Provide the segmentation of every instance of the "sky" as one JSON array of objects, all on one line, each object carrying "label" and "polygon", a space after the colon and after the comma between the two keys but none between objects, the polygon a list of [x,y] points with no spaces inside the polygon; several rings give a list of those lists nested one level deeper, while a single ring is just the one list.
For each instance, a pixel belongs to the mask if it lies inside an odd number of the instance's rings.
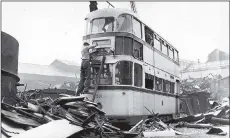
[{"label": "sky", "polygon": [[[81,61],[81,52],[82,38],[84,34],[85,24],[85,18],[89,11],[89,2],[2,2],[2,30],[16,38],[19,43],[19,62],[47,65],[57,59],[73,61],[80,63]],[[229,49],[229,2],[136,2],[137,13],[141,20],[164,38],[171,44],[178,49],[180,58],[183,59],[197,61],[198,59],[202,62],[206,62],[208,54],[215,49],[219,49],[228,53]],[[130,2],[110,2],[117,8],[123,8],[130,9]],[[108,4],[105,2],[98,2],[98,9],[108,8]]]}]

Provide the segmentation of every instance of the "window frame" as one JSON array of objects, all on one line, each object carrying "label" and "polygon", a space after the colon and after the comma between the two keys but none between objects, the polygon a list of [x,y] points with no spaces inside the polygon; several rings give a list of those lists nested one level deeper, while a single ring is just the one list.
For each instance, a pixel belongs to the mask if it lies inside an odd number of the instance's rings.
[{"label": "window frame", "polygon": [[[120,85],[134,86],[133,85],[133,75],[134,71],[133,73],[134,69],[133,71],[134,66],[133,68],[134,64],[133,66],[134,63],[131,61],[125,60],[121,60],[119,61],[115,64],[113,65],[115,65],[114,68],[115,68],[114,71],[114,77],[115,81],[114,79],[114,84],[119,86]],[[116,70],[117,68],[117,66],[119,62],[129,62],[129,66],[132,68],[128,70],[132,72],[131,73],[129,72],[131,74],[130,77],[131,80],[128,81],[132,84],[121,84],[122,83],[121,82],[116,80],[117,76]],[[123,78],[119,77],[119,81],[120,80]],[[118,81],[120,84],[117,83]]]},{"label": "window frame", "polygon": [[[172,48],[172,47],[168,45],[168,56],[172,59],[174,60],[174,48]],[[172,58],[171,58],[169,53],[171,50],[172,54]]]},{"label": "window frame", "polygon": [[[165,41],[161,39],[161,51],[164,55],[168,56],[168,47]],[[166,49],[166,55],[163,51],[163,47],[167,48]]]},{"label": "window frame", "polygon": [[140,29],[141,33],[140,31],[141,35],[140,39],[144,38],[143,37],[143,35],[142,24],[143,24],[140,20],[133,16],[132,17],[132,32],[135,36],[139,38],[140,37],[135,34],[134,33],[134,20],[135,20],[140,23]]},{"label": "window frame", "polygon": [[[145,86],[144,87],[145,89],[154,90],[155,86],[154,88],[155,84],[155,76],[151,74],[145,72]],[[152,88],[147,88],[146,85],[146,80],[150,80],[152,81]],[[148,75],[149,77],[147,77]],[[148,78],[150,77],[150,79]]]},{"label": "window frame", "polygon": [[[125,13],[121,14],[117,17],[115,23],[116,21],[116,26],[115,29],[116,27],[115,31],[117,32],[120,32],[133,33],[133,15]],[[127,15],[131,17],[131,28],[130,32],[126,31],[119,31],[117,27],[118,19],[121,15],[122,16],[123,15]]]},{"label": "window frame", "polygon": [[[134,65],[133,69],[134,69],[133,73],[134,79],[133,78],[134,82],[133,83],[135,87],[139,87],[142,87],[143,85],[143,66],[141,64],[137,63],[134,62],[133,67]],[[136,72],[136,65],[140,67],[141,67],[141,78],[142,79],[138,78],[139,77],[140,77],[139,75],[138,77],[139,72],[137,73],[137,79],[135,79],[136,77],[135,70]],[[138,85],[138,81],[137,84],[136,86],[136,81],[137,81],[139,80],[141,81],[141,82],[140,86]]]},{"label": "window frame", "polygon": [[[163,92],[163,79],[156,76],[153,78],[155,78],[155,89],[156,91]],[[156,83],[157,83],[157,79],[160,79],[161,81],[161,90],[158,90],[158,85]]]},{"label": "window frame", "polygon": [[159,43],[160,49],[159,49],[155,47],[156,45],[156,43],[154,42],[154,48],[159,51],[161,52],[162,46],[161,47],[160,37],[155,34],[154,35],[154,41],[156,41],[160,42]]},{"label": "window frame", "polygon": [[111,16],[107,16],[109,17],[101,17],[95,18],[90,21],[90,30],[89,34],[94,34],[105,33],[107,32],[102,32],[92,33],[93,25],[93,21],[97,19],[104,19],[109,18],[113,18],[114,20],[112,23],[112,31],[107,31],[110,32],[114,32],[115,30],[115,21],[116,21],[115,17]]},{"label": "window frame", "polygon": [[[154,42],[155,36],[153,35],[155,35],[153,30],[149,27],[146,25],[144,25],[144,32],[145,38],[145,42],[149,44],[150,46],[154,47]],[[152,45],[150,45],[151,44],[147,42],[146,39],[146,30],[149,30],[152,35],[153,41]]]}]

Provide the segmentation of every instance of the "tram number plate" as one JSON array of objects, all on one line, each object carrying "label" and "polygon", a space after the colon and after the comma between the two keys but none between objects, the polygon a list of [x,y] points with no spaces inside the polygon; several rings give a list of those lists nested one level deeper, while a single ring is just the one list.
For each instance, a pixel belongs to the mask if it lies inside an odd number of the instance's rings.
[{"label": "tram number plate", "polygon": [[96,94],[96,98],[102,98],[102,94]]}]

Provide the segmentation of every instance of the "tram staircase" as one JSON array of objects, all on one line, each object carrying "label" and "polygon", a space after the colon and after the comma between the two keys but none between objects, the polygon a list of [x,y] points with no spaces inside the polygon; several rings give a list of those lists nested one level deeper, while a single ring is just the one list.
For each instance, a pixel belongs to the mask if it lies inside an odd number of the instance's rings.
[{"label": "tram staircase", "polygon": [[[106,59],[104,55],[103,55],[101,60],[91,60],[91,67],[95,67],[99,68],[99,70],[97,74],[96,73],[96,78],[92,79],[91,82],[95,82],[93,81],[97,82],[93,85],[93,83],[90,84],[90,89],[93,91],[89,91],[91,92],[86,94],[91,94],[93,95],[92,99],[92,103],[94,101],[97,93],[99,82],[100,84],[100,77],[103,71],[104,67],[105,59]],[[92,71],[90,75],[92,75],[93,72]]]}]

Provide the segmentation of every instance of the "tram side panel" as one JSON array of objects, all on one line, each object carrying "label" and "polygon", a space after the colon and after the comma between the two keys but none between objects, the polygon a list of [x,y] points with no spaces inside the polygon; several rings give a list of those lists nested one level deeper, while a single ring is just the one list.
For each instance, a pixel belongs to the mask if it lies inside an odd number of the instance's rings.
[{"label": "tram side panel", "polygon": [[133,94],[131,90],[121,90],[117,89],[113,90],[109,89],[111,90],[100,90],[97,92],[97,96],[95,100],[96,103],[100,102],[102,105],[102,109],[105,113],[106,111],[106,115],[113,116],[129,116],[133,115]]},{"label": "tram side panel", "polygon": [[164,56],[162,52],[161,54],[155,51],[154,54],[155,66],[158,68],[168,72],[169,73],[174,75],[175,76],[179,76],[179,66],[175,64],[172,60],[166,58],[165,55]]}]

